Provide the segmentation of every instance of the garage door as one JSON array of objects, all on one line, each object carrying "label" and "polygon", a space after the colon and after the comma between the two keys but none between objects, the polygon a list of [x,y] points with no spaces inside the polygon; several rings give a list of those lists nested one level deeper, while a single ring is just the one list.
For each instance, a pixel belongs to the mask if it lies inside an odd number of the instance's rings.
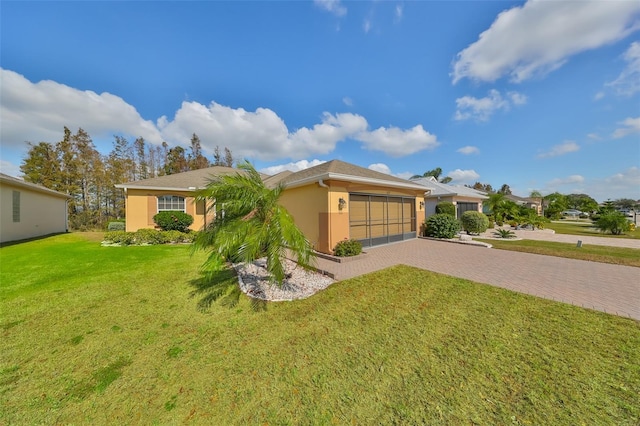
[{"label": "garage door", "polygon": [[415,202],[414,198],[360,194],[350,194],[349,210],[350,218],[350,238],[360,241],[364,247],[399,241],[416,237]]}]

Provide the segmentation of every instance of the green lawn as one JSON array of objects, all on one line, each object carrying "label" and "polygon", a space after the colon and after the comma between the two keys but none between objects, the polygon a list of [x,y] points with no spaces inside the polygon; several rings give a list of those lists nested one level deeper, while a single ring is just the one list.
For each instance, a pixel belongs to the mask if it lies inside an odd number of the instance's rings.
[{"label": "green lawn", "polygon": [[69,234],[0,248],[0,329],[3,337],[0,369],[0,424],[391,424],[598,424],[637,425],[640,420],[640,322],[402,266],[338,283],[302,302],[268,303],[255,311],[245,297],[233,308],[215,303],[205,312],[197,308],[212,290],[198,281],[202,253],[190,258],[188,246],[104,247],[80,234]]},{"label": "green lawn", "polygon": [[595,229],[591,221],[586,221],[583,223],[554,221],[553,222],[545,224],[545,227],[549,229],[553,229],[556,233],[565,234],[587,236],[594,236],[618,238],[625,238],[640,239],[640,226],[634,231],[630,231],[622,235],[613,235],[609,233],[602,233]]},{"label": "green lawn", "polygon": [[640,267],[640,249],[614,247],[584,244],[579,249],[576,244],[533,240],[518,240],[484,239],[474,238],[474,240],[489,243],[496,249],[508,250],[553,256],[621,265]]}]

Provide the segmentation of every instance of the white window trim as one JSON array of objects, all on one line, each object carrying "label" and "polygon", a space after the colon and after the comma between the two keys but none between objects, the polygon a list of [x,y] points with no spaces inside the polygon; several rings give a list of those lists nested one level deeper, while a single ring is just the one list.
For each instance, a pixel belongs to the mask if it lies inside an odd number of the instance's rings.
[{"label": "white window trim", "polygon": [[[157,212],[166,211],[182,211],[186,213],[186,197],[177,195],[172,195],[166,194],[168,195],[161,195],[156,197],[157,204],[156,202],[156,204]],[[178,208],[170,208],[168,209],[164,208],[160,208],[160,199],[166,197],[176,197],[174,198],[182,199],[183,208],[182,209]],[[174,202],[173,198],[170,203],[172,207],[174,203]],[[166,204],[166,202],[163,203]]]}]

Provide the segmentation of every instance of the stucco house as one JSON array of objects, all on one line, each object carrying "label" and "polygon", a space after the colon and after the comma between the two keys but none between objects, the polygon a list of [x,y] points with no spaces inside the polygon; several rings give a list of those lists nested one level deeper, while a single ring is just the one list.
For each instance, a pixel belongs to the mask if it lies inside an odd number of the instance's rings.
[{"label": "stucco house", "polygon": [[[298,172],[285,172],[272,176],[264,175],[265,186],[274,186],[281,183],[286,187],[280,198],[281,203],[292,215],[296,223],[318,252],[330,253],[338,242],[345,239],[357,239],[366,247],[417,237],[417,233],[424,214],[424,196],[428,189],[416,183],[337,160],[333,160]],[[152,218],[159,210],[182,210],[194,217],[193,230],[199,230],[213,219],[210,207],[194,203],[193,195],[196,190],[205,186],[211,177],[223,173],[237,173],[238,170],[225,167],[214,167],[183,173],[116,185],[125,190],[126,206],[126,231],[155,227]]]},{"label": "stucco house", "polygon": [[0,173],[0,243],[8,242],[43,236],[57,233],[68,232],[68,223],[67,202],[71,197],[65,194]]},{"label": "stucco house", "polygon": [[437,181],[434,177],[423,177],[419,178],[411,179],[411,182],[421,185],[430,190],[430,192],[425,198],[425,218],[435,214],[436,205],[441,202],[448,202],[453,203],[456,207],[456,217],[460,218],[464,212],[469,210],[483,212],[483,201],[489,198],[486,193],[468,187],[441,183]]}]

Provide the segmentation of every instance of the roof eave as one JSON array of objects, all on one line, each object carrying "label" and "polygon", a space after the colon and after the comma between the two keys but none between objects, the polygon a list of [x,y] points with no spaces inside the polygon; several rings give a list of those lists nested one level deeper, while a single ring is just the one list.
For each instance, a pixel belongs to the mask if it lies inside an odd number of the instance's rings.
[{"label": "roof eave", "polygon": [[199,187],[190,187],[186,188],[180,187],[162,187],[152,186],[134,185],[120,184],[116,184],[115,187],[121,189],[131,189],[152,190],[173,191],[192,192],[201,189],[203,189]]},{"label": "roof eave", "polygon": [[418,184],[407,183],[390,181],[381,179],[369,178],[328,172],[323,174],[309,177],[296,181],[285,184],[285,188],[293,188],[302,186],[322,180],[340,180],[352,182],[372,184],[374,185],[391,187],[409,189],[419,190],[426,193],[431,191],[430,189]]}]

